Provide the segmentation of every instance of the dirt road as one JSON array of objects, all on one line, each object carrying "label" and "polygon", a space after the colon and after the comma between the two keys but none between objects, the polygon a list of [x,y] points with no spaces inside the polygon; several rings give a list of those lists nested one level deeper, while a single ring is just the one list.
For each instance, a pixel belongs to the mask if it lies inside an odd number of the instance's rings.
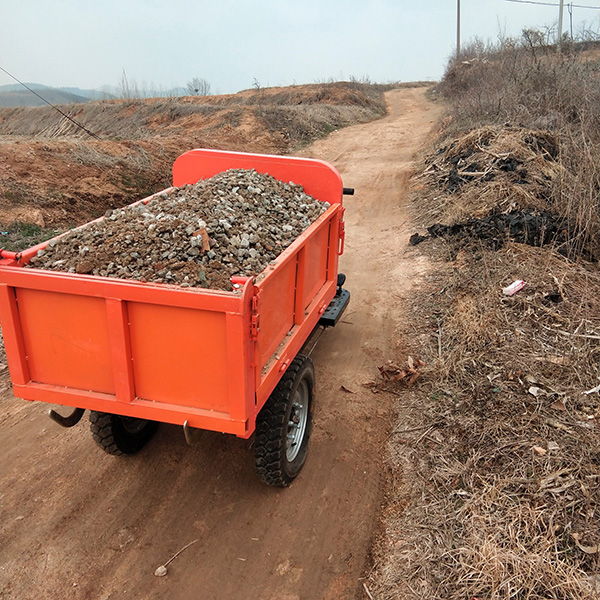
[{"label": "dirt road", "polygon": [[[346,186],[356,187],[356,195],[346,200],[347,245],[342,264],[353,299],[342,324],[325,333],[313,355],[317,374],[317,405],[310,454],[303,472],[288,490],[269,489],[255,478],[250,442],[204,431],[196,447],[187,447],[181,429],[165,425],[141,454],[123,459],[106,455],[95,445],[85,424],[65,431],[46,419],[47,406],[14,399],[9,392],[6,371],[1,374],[2,501],[0,581],[4,600],[51,599],[191,599],[319,600],[363,597],[361,579],[368,565],[368,555],[381,501],[382,458],[391,411],[390,400],[361,386],[374,378],[381,362],[395,358],[403,343],[397,334],[403,315],[403,301],[424,267],[406,246],[410,230],[404,204],[412,158],[438,116],[438,107],[426,101],[423,88],[389,92],[390,116],[375,122],[342,130],[309,148],[305,154],[331,161],[341,172]],[[170,564],[167,577],[154,577],[156,568],[193,540],[198,540]]]}]

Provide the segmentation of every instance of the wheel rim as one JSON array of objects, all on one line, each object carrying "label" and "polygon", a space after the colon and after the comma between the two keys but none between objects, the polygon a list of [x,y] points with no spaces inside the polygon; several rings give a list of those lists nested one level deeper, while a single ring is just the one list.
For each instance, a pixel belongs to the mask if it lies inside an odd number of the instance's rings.
[{"label": "wheel rim", "polygon": [[297,456],[300,451],[306,430],[309,412],[309,391],[307,382],[304,378],[300,383],[294,395],[288,423],[286,447],[286,458],[291,463]]},{"label": "wheel rim", "polygon": [[147,421],[143,419],[131,417],[121,416],[119,418],[124,431],[129,434],[138,434],[146,427]]}]

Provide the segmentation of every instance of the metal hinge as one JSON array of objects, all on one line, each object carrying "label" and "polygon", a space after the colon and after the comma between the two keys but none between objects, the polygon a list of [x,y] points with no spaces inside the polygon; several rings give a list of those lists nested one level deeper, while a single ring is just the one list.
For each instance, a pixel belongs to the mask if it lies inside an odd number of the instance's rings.
[{"label": "metal hinge", "polygon": [[343,220],[340,220],[339,225],[339,232],[338,234],[339,238],[338,255],[342,255],[344,251],[345,235],[345,224]]},{"label": "metal hinge", "polygon": [[251,318],[251,330],[250,335],[252,340],[256,341],[258,338],[258,334],[260,330],[259,324],[258,303],[258,295],[252,296],[251,305],[251,309],[252,313]]}]

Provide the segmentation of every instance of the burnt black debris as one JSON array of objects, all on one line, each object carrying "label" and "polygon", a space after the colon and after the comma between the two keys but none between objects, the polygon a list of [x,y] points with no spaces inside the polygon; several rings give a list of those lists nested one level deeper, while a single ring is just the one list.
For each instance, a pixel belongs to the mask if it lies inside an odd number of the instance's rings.
[{"label": "burnt black debris", "polygon": [[429,234],[433,237],[472,239],[480,240],[493,249],[500,249],[509,240],[533,246],[542,246],[553,243],[563,243],[567,240],[565,219],[552,214],[546,211],[522,210],[517,210],[504,214],[495,214],[479,219],[473,219],[465,222],[448,225],[437,223],[428,228]]},{"label": "burnt black debris", "polygon": [[[448,225],[437,223],[427,228],[430,237],[443,238],[458,242],[465,245],[472,241],[479,241],[489,248],[497,250],[503,247],[509,240],[533,246],[544,246],[550,244],[561,245],[566,243],[569,238],[566,219],[545,211],[525,210],[516,210],[505,214],[493,214],[480,219],[472,219],[465,222]],[[416,245],[429,238],[416,233],[411,236],[409,241],[410,245]]]}]

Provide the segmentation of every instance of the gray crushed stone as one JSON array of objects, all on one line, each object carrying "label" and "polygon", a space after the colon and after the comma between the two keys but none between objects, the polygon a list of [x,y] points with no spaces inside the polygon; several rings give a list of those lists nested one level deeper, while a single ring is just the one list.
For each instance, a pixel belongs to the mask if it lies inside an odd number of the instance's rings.
[{"label": "gray crushed stone", "polygon": [[232,290],[230,278],[234,276],[256,276],[330,206],[306,194],[301,186],[292,182],[286,183],[252,170],[232,169],[205,180],[163,193],[147,203],[107,212],[103,220],[72,231],[57,240],[53,240],[31,260],[28,266],[42,269],[179,285],[183,287],[200,287],[223,290]]}]

